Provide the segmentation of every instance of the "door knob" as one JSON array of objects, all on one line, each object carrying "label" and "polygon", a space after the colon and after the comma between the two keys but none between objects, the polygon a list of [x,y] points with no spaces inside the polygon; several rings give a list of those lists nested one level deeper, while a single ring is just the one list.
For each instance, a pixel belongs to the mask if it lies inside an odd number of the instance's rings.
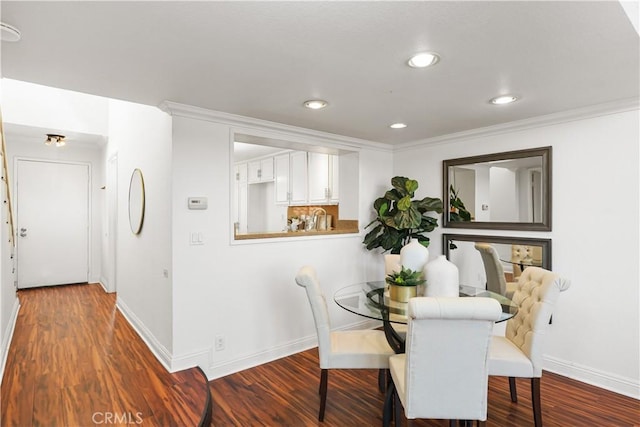
[{"label": "door knob", "polygon": [[26,237],[27,235],[27,229],[25,228],[20,228],[20,237]]}]

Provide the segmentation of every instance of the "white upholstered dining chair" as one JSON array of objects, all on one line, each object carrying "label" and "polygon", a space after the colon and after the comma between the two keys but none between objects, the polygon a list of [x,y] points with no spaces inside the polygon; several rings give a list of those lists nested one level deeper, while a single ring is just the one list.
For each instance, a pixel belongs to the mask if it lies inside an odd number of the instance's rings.
[{"label": "white upholstered dining chair", "polygon": [[389,425],[391,414],[391,406],[395,406],[395,425],[400,426],[400,403],[407,418],[449,419],[452,426],[456,420],[477,420],[479,424],[486,422],[488,378],[487,355],[494,322],[499,319],[502,311],[498,301],[490,298],[462,298],[418,297],[410,300],[408,304],[409,323],[405,353],[391,356],[389,366],[392,379],[385,401],[383,425]]},{"label": "white upholstered dining chair", "polygon": [[542,374],[542,361],[545,336],[549,326],[554,307],[560,292],[569,288],[571,282],[550,271],[534,266],[525,268],[520,277],[512,300],[518,306],[518,310],[514,317],[507,321],[505,336],[493,336],[489,353],[489,374],[493,376],[504,376],[509,377],[511,400],[517,403],[517,394],[515,378],[530,378],[534,421],[535,427],[542,427],[542,419],[540,393],[540,381]]},{"label": "white upholstered dining chair", "polygon": [[487,283],[486,289],[492,292],[500,294],[510,298],[513,294],[517,285],[517,282],[507,282],[505,276],[503,267],[499,258],[499,255],[494,247],[487,243],[476,242],[474,246],[476,250],[478,250],[481,256],[485,270]]},{"label": "white upholstered dining chair", "polygon": [[297,274],[295,280],[298,285],[305,288],[311,306],[316,328],[318,340],[319,361],[321,370],[320,383],[320,399],[319,421],[324,421],[328,384],[328,369],[369,369],[388,370],[389,357],[395,353],[389,345],[383,331],[379,330],[364,330],[332,331],[326,301],[321,289],[315,269],[309,266],[303,266]]}]

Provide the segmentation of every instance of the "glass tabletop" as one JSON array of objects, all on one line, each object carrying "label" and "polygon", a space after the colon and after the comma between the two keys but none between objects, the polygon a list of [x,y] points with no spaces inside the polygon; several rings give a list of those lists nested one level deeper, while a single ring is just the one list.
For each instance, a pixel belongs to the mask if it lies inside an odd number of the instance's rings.
[{"label": "glass tabletop", "polygon": [[[358,315],[378,320],[387,320],[393,323],[407,324],[407,304],[393,301],[389,299],[384,281],[368,281],[362,283],[351,285],[337,290],[334,295],[334,301],[342,308]],[[488,297],[497,300],[502,308],[502,314],[498,322],[502,322],[514,316],[517,311],[517,306],[509,299],[499,294],[470,286],[460,285],[459,297]]]}]

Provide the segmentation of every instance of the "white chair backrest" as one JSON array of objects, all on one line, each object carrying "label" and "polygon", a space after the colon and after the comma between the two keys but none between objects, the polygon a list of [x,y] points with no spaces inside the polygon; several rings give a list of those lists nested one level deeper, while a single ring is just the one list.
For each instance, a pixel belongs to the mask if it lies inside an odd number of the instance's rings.
[{"label": "white chair backrest", "polygon": [[487,279],[487,290],[504,295],[506,292],[506,279],[504,274],[504,270],[500,261],[496,250],[491,244],[477,242],[474,246],[480,253],[485,268]]},{"label": "white chair backrest", "polygon": [[329,315],[326,300],[320,286],[315,269],[309,266],[304,266],[299,271],[296,276],[295,280],[298,285],[305,288],[309,302],[311,306],[316,328],[318,340],[318,347],[320,363],[320,367],[324,369],[329,367],[329,361],[331,345],[331,340],[330,336],[331,330]]},{"label": "white chair backrest", "polygon": [[405,379],[406,389],[405,412],[409,418],[466,419],[486,420],[488,370],[487,365],[487,355],[494,322],[499,319],[501,312],[500,304],[496,300],[489,298],[464,298],[418,297],[410,300],[408,308],[409,324],[406,346],[406,364]]},{"label": "white chair backrest", "polygon": [[542,370],[543,345],[545,336],[548,329],[553,309],[558,297],[559,293],[569,288],[570,282],[554,273],[539,267],[527,267],[520,276],[516,290],[512,298],[513,302],[518,306],[518,311],[515,316],[507,321],[505,336],[517,346],[531,359],[535,376],[540,377]]}]

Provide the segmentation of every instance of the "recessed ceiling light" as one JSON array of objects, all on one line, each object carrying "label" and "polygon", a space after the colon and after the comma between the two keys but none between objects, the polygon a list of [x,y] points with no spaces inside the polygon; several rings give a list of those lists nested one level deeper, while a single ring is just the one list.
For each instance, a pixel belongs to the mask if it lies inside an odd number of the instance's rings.
[{"label": "recessed ceiling light", "polygon": [[407,127],[408,126],[404,123],[393,123],[395,124],[391,124],[389,127],[393,129],[402,129]]},{"label": "recessed ceiling light", "polygon": [[15,42],[19,41],[21,37],[20,31],[16,28],[10,25],[0,21],[0,38],[2,41]]},{"label": "recessed ceiling light", "polygon": [[511,95],[506,95],[502,96],[499,96],[491,99],[489,103],[496,105],[502,105],[512,103],[518,100],[518,97]]},{"label": "recessed ceiling light", "polygon": [[328,102],[323,100],[308,100],[303,103],[303,104],[306,108],[313,109],[315,110],[325,108],[328,104]]},{"label": "recessed ceiling light", "polygon": [[423,68],[428,67],[434,65],[438,62],[440,58],[438,54],[431,52],[422,52],[424,53],[419,53],[411,57],[407,62],[410,67],[417,68]]}]

